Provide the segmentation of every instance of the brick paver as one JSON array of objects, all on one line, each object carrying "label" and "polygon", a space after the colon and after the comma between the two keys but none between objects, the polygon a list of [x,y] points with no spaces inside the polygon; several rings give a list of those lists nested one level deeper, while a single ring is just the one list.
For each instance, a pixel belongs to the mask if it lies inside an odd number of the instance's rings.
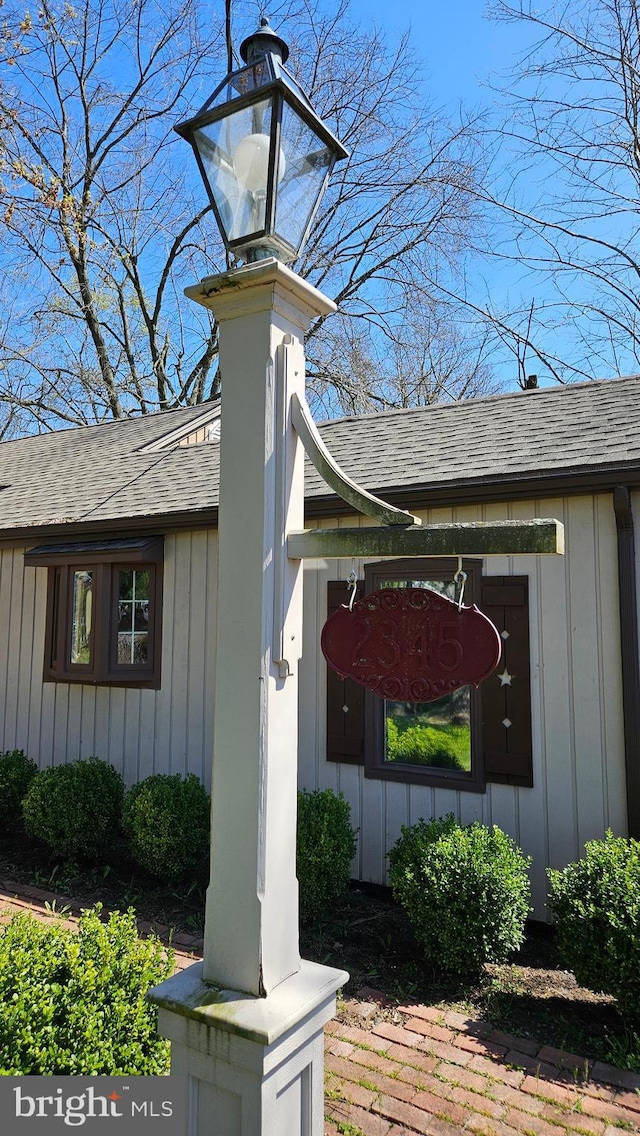
[{"label": "brick paver", "polygon": [[[597,1062],[591,1063],[584,1057],[493,1030],[487,1024],[451,1011],[443,1012],[434,1007],[409,1005],[398,1007],[401,1023],[382,1022],[368,1030],[370,1048],[387,1039],[393,1042],[383,1053],[387,1063],[383,1074],[363,1073],[357,1042],[353,1051],[343,1056],[340,1071],[341,1088],[327,1097],[325,1136],[350,1123],[361,1136],[418,1136],[450,1136],[465,1132],[486,1136],[620,1136],[621,1131],[640,1133],[640,1076]],[[368,1108],[350,1109],[351,1093],[349,1082],[379,1093]],[[333,1021],[328,1044],[334,1047],[348,1035],[349,1027]],[[390,1122],[387,1130],[380,1121]]]},{"label": "brick paver", "polygon": [[[382,1011],[391,1008],[388,998],[369,987],[347,1004],[363,1023],[363,1027],[333,1019],[325,1032],[326,1070],[325,1136],[335,1136],[345,1130],[359,1136],[459,1136],[460,1132],[484,1136],[618,1136],[624,1131],[640,1134],[640,1076],[578,1055],[509,1035],[465,1015],[428,1006],[408,1005],[397,1007],[396,1021],[378,1020]],[[41,919],[57,918],[63,909],[65,925],[76,926],[79,912],[73,901],[39,889],[0,881],[0,926],[18,911],[30,910]],[[177,969],[182,969],[202,955],[202,940],[192,936],[174,936]],[[138,925],[141,935],[153,931],[168,942],[169,928],[140,921]]]}]

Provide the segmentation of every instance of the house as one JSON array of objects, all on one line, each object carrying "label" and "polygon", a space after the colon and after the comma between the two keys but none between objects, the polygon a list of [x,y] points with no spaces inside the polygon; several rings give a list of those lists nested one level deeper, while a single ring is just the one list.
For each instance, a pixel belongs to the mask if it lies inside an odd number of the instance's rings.
[{"label": "house", "polygon": [[[320,431],[342,469],[367,489],[431,523],[555,517],[566,525],[566,556],[499,556],[468,562],[465,601],[473,600],[494,620],[505,644],[501,665],[472,698],[447,710],[468,752],[463,758],[394,760],[381,702],[327,669],[318,644],[327,613],[349,599],[345,581],[354,567],[362,587],[428,581],[451,592],[455,561],[304,561],[304,655],[301,665],[299,772],[301,787],[328,787],[346,794],[360,836],[352,874],[363,881],[385,882],[387,853],[404,824],[453,811],[464,823],[476,819],[502,826],[531,857],[535,914],[544,919],[545,867],[563,865],[581,854],[583,843],[611,829],[640,837],[640,693],[634,520],[640,507],[640,375],[326,422]],[[194,772],[208,785],[211,762],[220,412],[215,404],[0,443],[0,750],[22,748],[43,766],[94,754],[111,761],[130,784],[154,772]],[[325,487],[311,467],[306,478],[307,527],[368,524]],[[388,712],[397,733],[412,723],[413,707],[395,703]],[[243,603],[242,564],[238,565],[237,604]]]}]

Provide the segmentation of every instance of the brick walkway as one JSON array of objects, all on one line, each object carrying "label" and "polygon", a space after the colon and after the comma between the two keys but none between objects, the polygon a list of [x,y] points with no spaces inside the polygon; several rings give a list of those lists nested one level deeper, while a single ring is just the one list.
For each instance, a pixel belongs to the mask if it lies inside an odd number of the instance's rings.
[{"label": "brick walkway", "polygon": [[[344,1016],[360,1026],[333,1019],[326,1028],[326,1136],[457,1136],[464,1131],[482,1136],[620,1136],[623,1130],[640,1134],[640,1076],[491,1029],[482,1021],[423,1005],[398,1006],[392,1023],[382,1011],[389,1008],[383,996],[372,990],[362,990],[358,999],[346,1003]],[[63,922],[74,928],[79,912],[72,901],[38,889],[0,880],[0,925],[18,910],[30,909],[41,919],[59,918],[60,909],[69,908]],[[202,939],[187,935],[173,936],[179,970],[201,955]],[[169,928],[138,921],[141,934],[153,930],[167,942]]]},{"label": "brick walkway", "polygon": [[[464,1131],[489,1136],[574,1136],[620,1136],[621,1129],[640,1133],[640,1076],[580,1057],[499,1032],[479,1020],[424,1005],[398,1006],[399,1025],[382,1020],[366,1029],[333,1020],[327,1027],[326,1062],[326,1136],[346,1130],[352,1136],[412,1136],[417,1133],[432,1136],[454,1136]],[[351,1019],[358,1010],[365,1019],[375,1019],[375,991],[363,991],[364,1002],[347,1004]]]}]

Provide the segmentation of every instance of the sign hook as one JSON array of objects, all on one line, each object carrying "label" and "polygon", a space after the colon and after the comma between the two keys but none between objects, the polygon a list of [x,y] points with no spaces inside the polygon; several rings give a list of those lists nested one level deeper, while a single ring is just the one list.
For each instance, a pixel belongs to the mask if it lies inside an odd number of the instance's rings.
[{"label": "sign hook", "polygon": [[462,608],[465,586],[468,577],[462,566],[462,557],[458,556],[458,566],[453,578],[457,590],[459,587],[458,600],[458,611],[461,612]]},{"label": "sign hook", "polygon": [[353,565],[349,576],[347,580],[347,588],[352,591],[348,607],[349,611],[352,611],[357,592],[358,580],[358,574],[355,565],[355,561],[353,561]]}]

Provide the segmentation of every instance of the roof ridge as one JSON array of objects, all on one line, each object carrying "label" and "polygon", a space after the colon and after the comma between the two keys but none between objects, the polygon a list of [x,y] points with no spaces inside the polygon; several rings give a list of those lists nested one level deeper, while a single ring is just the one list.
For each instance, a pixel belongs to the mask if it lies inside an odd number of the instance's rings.
[{"label": "roof ridge", "polygon": [[514,391],[502,391],[495,394],[427,404],[422,406],[389,408],[381,411],[372,411],[364,414],[344,415],[338,418],[325,419],[316,424],[320,427],[335,425],[346,422],[363,421],[430,412],[445,412],[461,405],[470,406],[482,405],[491,402],[506,401],[530,396],[534,397],[561,396],[566,393],[580,390],[598,388],[640,380],[640,373],[624,376],[616,376],[605,379],[592,379],[579,382],[561,383],[548,387],[540,387]]}]

